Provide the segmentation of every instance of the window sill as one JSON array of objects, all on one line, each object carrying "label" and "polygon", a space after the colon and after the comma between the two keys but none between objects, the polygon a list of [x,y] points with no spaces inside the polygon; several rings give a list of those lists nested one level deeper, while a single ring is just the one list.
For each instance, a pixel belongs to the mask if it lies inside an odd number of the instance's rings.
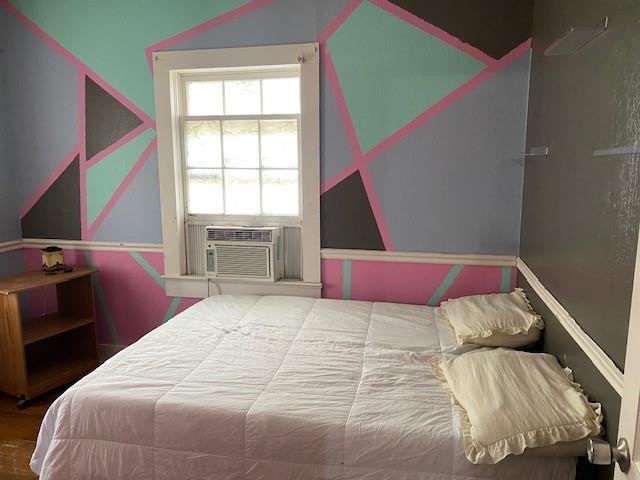
[{"label": "window sill", "polygon": [[322,284],[292,280],[282,280],[275,282],[269,282],[256,280],[224,279],[185,275],[164,275],[166,295],[174,297],[205,298],[210,296],[226,294],[286,295],[320,298]]}]

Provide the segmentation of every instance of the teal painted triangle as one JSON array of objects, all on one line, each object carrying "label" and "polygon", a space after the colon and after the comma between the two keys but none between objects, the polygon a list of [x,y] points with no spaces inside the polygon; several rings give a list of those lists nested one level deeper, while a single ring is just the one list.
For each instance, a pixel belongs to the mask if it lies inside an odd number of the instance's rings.
[{"label": "teal painted triangle", "polygon": [[486,65],[467,54],[365,0],[327,42],[362,151],[367,152],[484,69]]},{"label": "teal painted triangle", "polygon": [[87,214],[89,226],[93,223],[141,155],[155,135],[155,130],[147,130],[115,151],[87,170],[86,175]]},{"label": "teal painted triangle", "polygon": [[66,0],[10,0],[12,4],[26,16],[149,115],[153,117],[154,109],[152,78],[145,55],[145,48],[197,25],[249,3],[249,0],[190,0],[186,2],[171,0],[114,0],[108,1]]}]

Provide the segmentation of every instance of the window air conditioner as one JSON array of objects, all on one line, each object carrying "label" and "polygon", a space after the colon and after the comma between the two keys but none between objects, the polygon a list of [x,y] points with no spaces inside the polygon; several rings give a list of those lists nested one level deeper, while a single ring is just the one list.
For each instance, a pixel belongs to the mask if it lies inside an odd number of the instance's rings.
[{"label": "window air conditioner", "polygon": [[283,276],[284,262],[282,242],[283,236],[281,227],[246,227],[206,226],[205,258],[206,272],[207,277],[220,278],[261,280],[275,282]]}]

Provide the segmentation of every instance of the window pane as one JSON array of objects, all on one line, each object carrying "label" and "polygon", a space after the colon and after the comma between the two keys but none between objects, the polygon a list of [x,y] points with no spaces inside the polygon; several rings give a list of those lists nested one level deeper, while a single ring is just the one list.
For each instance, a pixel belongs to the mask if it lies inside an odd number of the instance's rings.
[{"label": "window pane", "polygon": [[187,82],[187,105],[188,115],[223,115],[222,86],[222,81],[200,81],[198,82]]},{"label": "window pane", "polygon": [[225,115],[254,114],[261,114],[260,87],[260,80],[239,80],[237,81],[225,81]]},{"label": "window pane", "polygon": [[299,78],[284,78],[264,79],[262,84],[263,104],[263,113],[268,114],[300,113],[300,95]]},{"label": "window pane", "polygon": [[208,214],[223,213],[222,171],[219,169],[209,169],[205,170],[195,169],[190,169],[188,172],[189,213],[195,214]]},{"label": "window pane", "polygon": [[258,121],[237,121],[223,121],[224,167],[247,168],[257,168],[259,165],[259,150]]},{"label": "window pane", "polygon": [[260,214],[260,197],[259,170],[245,170],[225,169],[224,174],[225,174],[226,214]]},{"label": "window pane", "polygon": [[261,144],[262,166],[269,168],[298,168],[298,149],[297,120],[265,120],[261,122]]},{"label": "window pane", "polygon": [[297,170],[263,170],[262,175],[262,180],[263,214],[289,215],[297,215],[299,211],[298,198],[298,174]]},{"label": "window pane", "polygon": [[196,167],[213,168],[222,166],[221,157],[221,147],[220,124],[218,121],[188,121],[185,126],[187,167]]}]

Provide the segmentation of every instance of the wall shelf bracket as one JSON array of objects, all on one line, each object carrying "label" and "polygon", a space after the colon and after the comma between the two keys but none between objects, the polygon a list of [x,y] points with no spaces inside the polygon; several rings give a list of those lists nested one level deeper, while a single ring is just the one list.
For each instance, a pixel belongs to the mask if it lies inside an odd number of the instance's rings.
[{"label": "wall shelf bracket", "polygon": [[596,157],[608,156],[629,155],[640,154],[640,141],[635,141],[632,145],[613,147],[603,149],[593,150],[593,156]]},{"label": "wall shelf bracket", "polygon": [[536,146],[538,147],[533,147],[527,152],[517,154],[512,157],[514,158],[519,158],[538,157],[549,156],[549,148],[546,146]]},{"label": "wall shelf bracket", "polygon": [[604,17],[602,21],[595,26],[585,27],[572,27],[559,38],[550,45],[545,51],[545,56],[570,55],[577,53],[587,45],[606,31],[608,27],[608,17]]}]

